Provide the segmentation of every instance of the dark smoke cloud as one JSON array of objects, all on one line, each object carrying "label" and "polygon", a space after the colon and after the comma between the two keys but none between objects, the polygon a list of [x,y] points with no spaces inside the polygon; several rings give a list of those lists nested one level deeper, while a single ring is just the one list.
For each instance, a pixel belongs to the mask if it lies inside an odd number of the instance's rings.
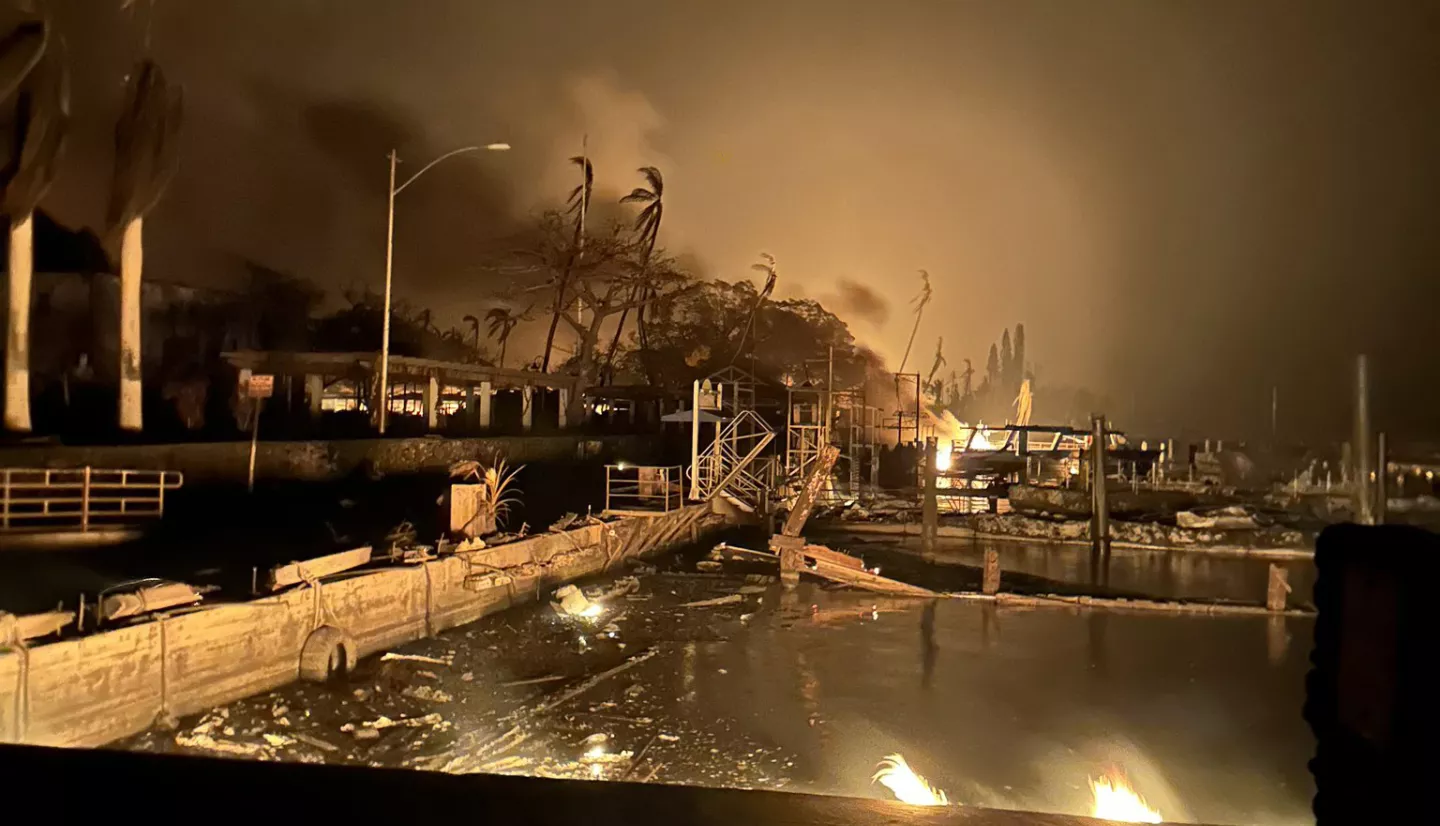
[{"label": "dark smoke cloud", "polygon": [[883,325],[889,317],[890,310],[888,302],[873,289],[856,281],[841,278],[836,285],[836,292],[821,299],[821,303],[847,321],[860,320],[876,326]]}]

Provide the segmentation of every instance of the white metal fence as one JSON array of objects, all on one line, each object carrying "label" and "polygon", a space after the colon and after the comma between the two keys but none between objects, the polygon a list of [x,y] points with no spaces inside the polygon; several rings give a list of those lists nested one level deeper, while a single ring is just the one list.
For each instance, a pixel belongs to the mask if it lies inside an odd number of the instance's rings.
[{"label": "white metal fence", "polygon": [[121,470],[86,467],[73,469],[0,468],[0,533],[63,531],[88,531],[130,526],[161,518],[164,512],[166,492],[178,489],[183,483],[183,475],[176,471]]}]

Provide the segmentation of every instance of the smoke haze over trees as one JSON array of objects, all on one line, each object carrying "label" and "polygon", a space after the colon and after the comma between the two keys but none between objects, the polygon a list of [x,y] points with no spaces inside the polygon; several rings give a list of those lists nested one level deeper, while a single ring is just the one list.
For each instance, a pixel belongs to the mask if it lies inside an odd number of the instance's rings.
[{"label": "smoke haze over trees", "polygon": [[[869,314],[830,300],[848,280],[897,308],[910,298],[915,270],[931,272],[936,295],[915,338],[982,362],[998,326],[1025,318],[1031,360],[1044,353],[1040,386],[1087,385],[1125,400],[1115,419],[1228,433],[1268,432],[1270,387],[1279,387],[1281,428],[1337,436],[1348,418],[1349,358],[1371,353],[1377,423],[1397,432],[1433,430],[1440,367],[1423,337],[1440,297],[1440,237],[1432,231],[1431,196],[1440,189],[1440,116],[1433,105],[1440,9],[1433,4],[1312,2],[1299,17],[1287,3],[879,4],[831,0],[729,4],[428,2],[424,13],[383,0],[156,2],[147,22],[154,59],[188,93],[180,172],[146,224],[146,278],[232,287],[245,283],[239,257],[307,276],[336,296],[349,285],[380,289],[384,249],[385,153],[396,147],[410,170],[455,146],[504,139],[516,146],[506,157],[462,160],[408,190],[396,213],[396,296],[437,311],[442,329],[488,307],[468,297],[507,280],[475,264],[572,184],[566,162],[589,133],[598,205],[633,189],[635,168],[653,165],[666,171],[665,246],[698,277],[741,278],[760,249],[786,262],[778,299],[817,296],[896,368],[914,316],[897,310]],[[42,205],[72,227],[104,227],[104,199],[92,182],[107,179],[122,77],[136,59],[135,18],[114,4],[52,3],[54,16],[74,55],[72,126],[65,164]],[[760,30],[786,49],[736,49]],[[514,330],[510,353],[529,347],[534,322]]]}]

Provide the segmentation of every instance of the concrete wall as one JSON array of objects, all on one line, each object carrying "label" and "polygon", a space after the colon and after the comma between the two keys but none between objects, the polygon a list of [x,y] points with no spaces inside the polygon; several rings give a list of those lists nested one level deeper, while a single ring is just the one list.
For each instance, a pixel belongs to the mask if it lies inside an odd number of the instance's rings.
[{"label": "concrete wall", "polygon": [[[632,461],[640,461],[649,441],[645,436],[612,436],[594,440],[572,435],[452,439],[426,438],[282,442],[260,442],[257,451],[257,478],[274,480],[325,481],[349,475],[368,461],[384,473],[443,472],[454,460],[485,458],[497,453],[513,464],[579,458],[609,454],[623,455]],[[216,482],[243,482],[248,476],[249,442],[215,442],[154,445],[108,446],[41,446],[0,448],[0,467],[64,468],[89,466],[103,468],[183,471],[187,483]]]},{"label": "concrete wall", "polygon": [[0,741],[63,746],[98,746],[147,729],[161,716],[193,713],[284,685],[300,677],[301,651],[316,629],[335,628],[361,657],[421,638],[529,600],[559,584],[602,571],[628,557],[646,555],[690,541],[694,535],[723,525],[727,521],[704,504],[652,518],[629,518],[448,557],[420,565],[396,566],[246,602],[172,613],[134,626],[23,649],[0,650]]}]

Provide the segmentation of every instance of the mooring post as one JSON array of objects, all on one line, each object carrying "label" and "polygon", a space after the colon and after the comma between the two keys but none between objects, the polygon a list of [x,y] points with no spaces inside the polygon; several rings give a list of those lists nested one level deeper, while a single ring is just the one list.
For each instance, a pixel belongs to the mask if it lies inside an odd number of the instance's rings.
[{"label": "mooring post", "polygon": [[1001,574],[998,551],[992,548],[984,551],[984,560],[982,590],[986,595],[993,595],[999,592]]},{"label": "mooring post", "polygon": [[923,527],[922,532],[922,553],[924,558],[929,559],[933,557],[938,533],[938,439],[932,435],[924,441],[925,451],[923,460],[925,479],[922,508]]},{"label": "mooring post", "polygon": [[1288,582],[1288,570],[1276,563],[1270,563],[1269,568],[1269,575],[1266,604],[1267,610],[1274,612],[1281,612],[1285,611],[1290,586]]},{"label": "mooring post", "polygon": [[1355,492],[1355,512],[1358,523],[1368,525],[1375,524],[1373,508],[1372,481],[1371,476],[1373,469],[1370,453],[1371,445],[1370,416],[1368,402],[1368,372],[1367,357],[1363,353],[1357,357],[1356,366],[1355,432],[1354,436],[1356,468]]},{"label": "mooring post", "polygon": [[1105,417],[1097,414],[1092,421],[1092,441],[1090,455],[1091,470],[1092,512],[1091,534],[1092,544],[1092,580],[1096,571],[1101,573],[1101,581],[1108,584],[1109,552],[1108,505],[1106,485],[1106,472]]},{"label": "mooring post", "polygon": [[1374,524],[1384,524],[1386,515],[1388,492],[1388,478],[1387,438],[1385,432],[1381,431],[1377,435],[1376,468],[1376,482],[1374,492],[1374,507],[1373,514]]}]

